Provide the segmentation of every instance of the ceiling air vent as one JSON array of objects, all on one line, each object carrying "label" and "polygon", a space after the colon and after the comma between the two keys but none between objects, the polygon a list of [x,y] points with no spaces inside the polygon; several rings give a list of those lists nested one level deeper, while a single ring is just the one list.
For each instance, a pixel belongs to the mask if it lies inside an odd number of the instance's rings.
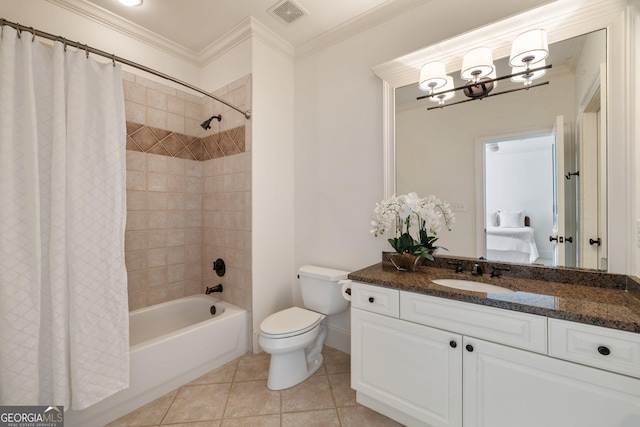
[{"label": "ceiling air vent", "polygon": [[285,0],[277,3],[269,11],[270,13],[280,18],[284,21],[289,24],[303,16],[307,14],[301,7],[289,0]]}]

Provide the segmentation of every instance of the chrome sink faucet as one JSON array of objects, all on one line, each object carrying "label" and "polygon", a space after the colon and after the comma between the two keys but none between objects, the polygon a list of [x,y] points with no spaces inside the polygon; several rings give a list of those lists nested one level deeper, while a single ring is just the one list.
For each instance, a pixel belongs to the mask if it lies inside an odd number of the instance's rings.
[{"label": "chrome sink faucet", "polygon": [[471,273],[474,276],[482,276],[483,272],[483,271],[481,267],[477,262],[476,264],[474,264],[472,268]]}]

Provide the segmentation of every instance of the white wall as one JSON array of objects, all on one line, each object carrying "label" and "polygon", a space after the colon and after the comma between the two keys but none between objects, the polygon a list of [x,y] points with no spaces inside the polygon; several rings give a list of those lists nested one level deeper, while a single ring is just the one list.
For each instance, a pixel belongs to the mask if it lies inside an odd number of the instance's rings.
[{"label": "white wall", "polygon": [[252,146],[252,265],[254,350],[257,350],[257,332],[263,319],[272,313],[293,306],[292,284],[296,276],[292,268],[294,260],[293,236],[294,228],[293,116],[293,81],[294,69],[292,60],[283,56],[259,40],[253,40],[252,56],[253,87]]}]

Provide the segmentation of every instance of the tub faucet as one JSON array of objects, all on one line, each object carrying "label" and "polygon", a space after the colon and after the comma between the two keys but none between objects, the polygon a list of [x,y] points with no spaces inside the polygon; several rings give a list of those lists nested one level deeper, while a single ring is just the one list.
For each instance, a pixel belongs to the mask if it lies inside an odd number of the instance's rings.
[{"label": "tub faucet", "polygon": [[215,292],[223,292],[223,285],[221,284],[218,285],[213,287],[207,287],[205,293],[208,295]]}]

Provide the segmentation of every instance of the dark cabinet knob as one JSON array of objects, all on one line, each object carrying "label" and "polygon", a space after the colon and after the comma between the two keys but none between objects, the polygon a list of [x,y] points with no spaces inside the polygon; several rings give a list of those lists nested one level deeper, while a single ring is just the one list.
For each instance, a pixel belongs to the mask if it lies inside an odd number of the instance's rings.
[{"label": "dark cabinet knob", "polygon": [[590,238],[589,241],[590,245],[594,245],[601,246],[601,239],[599,237],[595,240]]},{"label": "dark cabinet knob", "polygon": [[455,348],[457,347],[457,343],[453,340],[451,342],[450,340],[450,344],[449,342],[450,347]]},{"label": "dark cabinet knob", "polygon": [[600,354],[606,356],[610,354],[610,350],[608,347],[604,346],[599,346],[598,349],[597,349]]},{"label": "dark cabinet knob", "polygon": [[368,300],[371,304],[372,303],[374,302],[374,297],[369,297]]},{"label": "dark cabinet knob", "polygon": [[567,237],[566,236],[565,241],[569,243],[573,243],[573,237]]},{"label": "dark cabinet knob", "polygon": [[556,236],[557,237],[551,236],[549,236],[549,240],[550,242],[557,241],[558,241],[558,237]]},{"label": "dark cabinet knob", "polygon": [[474,350],[473,346],[469,344],[467,345],[465,346],[467,347],[465,347],[468,352],[473,352]]}]

